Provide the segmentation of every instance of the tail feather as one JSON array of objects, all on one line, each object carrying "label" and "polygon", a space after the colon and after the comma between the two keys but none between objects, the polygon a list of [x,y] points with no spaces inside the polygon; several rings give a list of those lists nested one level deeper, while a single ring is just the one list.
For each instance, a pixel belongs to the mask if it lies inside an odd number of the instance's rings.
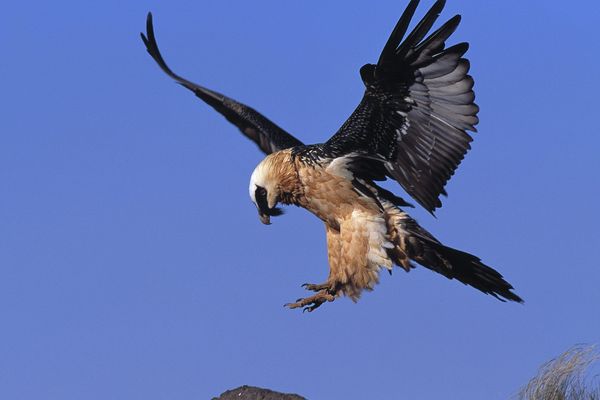
[{"label": "tail feather", "polygon": [[441,274],[450,279],[456,279],[465,284],[473,287],[484,293],[489,294],[502,301],[508,300],[523,303],[522,298],[512,292],[513,286],[505,280],[499,272],[488,266],[482,263],[478,257],[462,251],[448,247],[438,243],[430,242],[426,246],[431,248],[432,252],[427,252],[428,257],[421,259],[415,259],[420,264]]},{"label": "tail feather", "polygon": [[407,214],[387,200],[380,198],[385,210],[388,226],[389,237],[394,247],[387,252],[394,263],[409,271],[413,261],[425,267],[443,275],[450,279],[456,279],[461,282],[493,296],[502,301],[508,300],[522,303],[523,301],[518,295],[512,292],[513,286],[505,280],[499,272],[486,265],[476,256],[456,249],[445,246]]}]

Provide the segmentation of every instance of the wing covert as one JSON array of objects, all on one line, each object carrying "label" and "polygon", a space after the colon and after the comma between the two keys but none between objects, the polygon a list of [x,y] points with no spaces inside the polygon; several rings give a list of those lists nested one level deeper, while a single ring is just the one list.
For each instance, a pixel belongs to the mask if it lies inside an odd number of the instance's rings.
[{"label": "wing covert", "polygon": [[147,51],[163,71],[178,83],[193,92],[201,99],[220,113],[230,122],[239,128],[244,135],[257,144],[260,149],[266,154],[296,146],[302,146],[302,142],[252,108],[219,93],[205,88],[175,74],[167,65],[160,52],[155,38],[151,13],[147,13],[146,36],[141,32],[141,37],[146,47]]},{"label": "wing covert", "polygon": [[339,156],[352,152],[380,162],[385,166],[387,176],[396,180],[419,203],[430,212],[441,206],[440,195],[446,195],[444,187],[470,148],[471,137],[466,131],[476,132],[478,106],[474,103],[473,80],[468,74],[470,63],[463,56],[469,47],[466,42],[446,48],[444,44],[459,25],[460,16],[456,15],[426,37],[445,4],[445,0],[438,0],[409,34],[403,39],[419,1],[412,0],[398,22],[386,44],[376,65],[368,64],[361,68],[361,77],[366,87],[364,97],[354,112],[325,146],[330,153]]}]

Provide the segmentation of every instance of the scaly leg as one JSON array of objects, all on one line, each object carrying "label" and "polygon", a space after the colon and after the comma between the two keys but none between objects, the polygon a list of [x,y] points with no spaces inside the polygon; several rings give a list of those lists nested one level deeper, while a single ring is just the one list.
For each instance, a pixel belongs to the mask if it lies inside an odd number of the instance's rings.
[{"label": "scaly leg", "polygon": [[326,283],[319,284],[315,284],[305,283],[300,286],[304,288],[307,290],[315,292],[319,292],[323,290],[330,292],[330,293],[334,294],[334,287],[335,285],[329,282],[324,282]]},{"label": "scaly leg", "polygon": [[303,308],[303,312],[312,312],[326,302],[331,302],[335,300],[335,295],[326,290],[322,290],[314,295],[306,298],[302,298],[293,303],[288,303],[283,306],[292,309],[299,308]]}]

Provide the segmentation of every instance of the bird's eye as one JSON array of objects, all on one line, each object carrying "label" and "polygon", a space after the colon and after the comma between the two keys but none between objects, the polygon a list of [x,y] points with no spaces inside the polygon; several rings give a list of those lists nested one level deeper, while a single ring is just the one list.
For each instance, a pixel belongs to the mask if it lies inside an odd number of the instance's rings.
[{"label": "bird's eye", "polygon": [[255,192],[256,197],[266,197],[267,193],[266,189],[262,187],[258,186]]}]

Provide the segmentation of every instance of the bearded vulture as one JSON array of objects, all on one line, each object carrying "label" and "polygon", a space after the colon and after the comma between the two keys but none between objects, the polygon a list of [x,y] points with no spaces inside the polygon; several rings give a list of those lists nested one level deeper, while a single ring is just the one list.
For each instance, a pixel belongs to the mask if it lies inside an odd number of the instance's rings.
[{"label": "bearded vulture", "polygon": [[263,223],[269,225],[271,217],[283,214],[278,204],[301,206],[317,216],[325,225],[330,270],[326,283],[302,285],[315,294],[285,305],[311,312],[323,304],[343,295],[356,301],[364,290],[372,290],[377,283],[381,269],[391,272],[394,264],[409,272],[417,263],[450,279],[456,279],[500,300],[523,302],[503,276],[473,255],[444,245],[400,208],[412,205],[375,183],[390,178],[398,182],[414,200],[431,213],[441,206],[440,195],[446,195],[444,187],[469,149],[472,138],[466,131],[476,132],[478,107],[474,102],[473,79],[468,73],[471,64],[464,56],[468,48],[468,42],[446,47],[445,43],[459,25],[460,15],[454,16],[432,33],[428,34],[446,2],[438,0],[414,28],[405,36],[419,0],[411,0],[392,32],[376,64],[365,64],[359,72],[366,89],[360,104],[336,133],[325,143],[306,145],[252,108],[212,90],[205,88],[175,74],[166,64],[157,46],[150,12],[147,18],[147,33],[141,35],[148,52],[166,74],[207,103],[237,127],[267,155],[251,174],[249,193]]}]

